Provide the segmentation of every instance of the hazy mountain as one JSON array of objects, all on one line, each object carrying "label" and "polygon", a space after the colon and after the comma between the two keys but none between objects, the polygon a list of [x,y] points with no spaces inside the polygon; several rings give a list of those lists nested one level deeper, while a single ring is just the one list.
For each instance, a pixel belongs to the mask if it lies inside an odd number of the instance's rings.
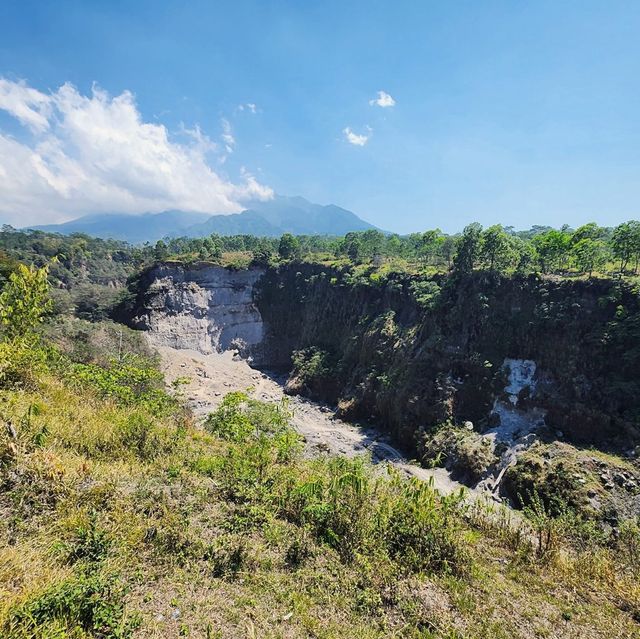
[{"label": "hazy mountain", "polygon": [[216,233],[221,235],[250,234],[262,236],[278,236],[285,232],[297,234],[318,234],[341,235],[350,232],[376,228],[350,211],[334,205],[320,205],[312,203],[301,197],[277,196],[266,202],[252,202],[246,211],[230,215],[210,215],[177,211],[167,211],[155,214],[147,213],[140,215],[118,214],[99,214],[85,216],[65,223],[36,226],[31,228],[68,235],[74,233],[83,233],[97,237],[126,240],[132,243],[154,242],[161,238],[183,236],[200,237]]},{"label": "hazy mountain", "polygon": [[204,222],[190,227],[190,235],[203,236],[215,233],[225,235],[245,233],[268,236],[278,236],[285,232],[296,234],[317,234],[340,235],[350,232],[377,228],[363,220],[352,212],[334,205],[320,205],[312,203],[301,197],[276,196],[271,200],[264,202],[252,202],[248,209],[236,215],[214,215]]},{"label": "hazy mountain", "polygon": [[83,233],[95,237],[125,240],[132,243],[154,242],[164,237],[187,235],[189,227],[202,222],[208,218],[206,214],[177,211],[173,210],[159,213],[146,213],[138,215],[115,213],[108,213],[89,215],[63,223],[37,226],[30,228],[67,235],[74,233]]}]

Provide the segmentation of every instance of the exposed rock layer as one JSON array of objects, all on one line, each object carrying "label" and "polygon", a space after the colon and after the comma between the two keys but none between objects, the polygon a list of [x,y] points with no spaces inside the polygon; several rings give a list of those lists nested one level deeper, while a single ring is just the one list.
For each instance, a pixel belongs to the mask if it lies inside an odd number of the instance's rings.
[{"label": "exposed rock layer", "polygon": [[149,331],[151,340],[156,344],[176,348],[193,349],[206,354],[235,348],[245,355],[259,360],[264,333],[263,320],[253,300],[254,286],[264,271],[260,269],[233,270],[211,265],[197,265],[186,267],[170,264],[161,264],[144,274],[144,302],[130,322],[135,327]]}]

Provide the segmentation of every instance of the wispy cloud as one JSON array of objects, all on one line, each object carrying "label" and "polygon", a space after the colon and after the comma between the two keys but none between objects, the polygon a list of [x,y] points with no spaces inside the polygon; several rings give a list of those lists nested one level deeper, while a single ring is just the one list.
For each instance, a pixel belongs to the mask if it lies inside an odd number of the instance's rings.
[{"label": "wispy cloud", "polygon": [[51,114],[52,97],[27,86],[25,81],[13,82],[0,77],[0,109],[5,110],[33,131],[39,133],[46,131],[49,127],[49,118]]},{"label": "wispy cloud", "polygon": [[393,107],[396,103],[395,99],[389,94],[384,91],[378,91],[376,98],[370,100],[369,103],[372,106],[376,105],[380,107],[385,108]]},{"label": "wispy cloud", "polygon": [[367,126],[367,134],[360,134],[356,133],[349,127],[344,128],[343,131],[345,138],[350,144],[358,146],[365,146],[369,140],[372,134],[372,129]]},{"label": "wispy cloud", "polygon": [[247,103],[243,104],[239,104],[236,110],[241,112],[246,110],[247,111],[251,112],[252,114],[256,114],[257,112],[257,105],[254,103]]},{"label": "wispy cloud", "polygon": [[[221,152],[216,144],[198,127],[182,129],[183,141],[178,142],[163,125],[144,121],[129,90],[113,97],[95,85],[89,95],[84,95],[68,83],[48,94],[28,86],[25,81],[15,82],[0,78],[0,109],[11,115],[31,133],[14,137],[0,130],[0,220],[22,226],[30,224],[61,220],[89,212],[118,211],[133,213],[169,209],[224,213],[242,210],[242,201],[254,198],[269,199],[274,193],[245,171],[236,182],[212,169],[208,161],[209,154]],[[236,147],[229,122],[222,120],[222,141],[228,154]]]},{"label": "wispy cloud", "polygon": [[228,154],[232,153],[235,147],[236,143],[235,139],[233,135],[231,126],[230,122],[226,118],[222,118],[221,122],[222,128],[222,133],[221,137],[225,145],[225,149]]}]

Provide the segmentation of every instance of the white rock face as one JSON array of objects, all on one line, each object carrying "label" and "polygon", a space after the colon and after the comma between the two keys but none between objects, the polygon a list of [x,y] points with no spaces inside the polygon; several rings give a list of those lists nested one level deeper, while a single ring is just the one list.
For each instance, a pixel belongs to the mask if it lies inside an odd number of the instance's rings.
[{"label": "white rock face", "polygon": [[544,421],[544,411],[535,408],[523,409],[518,406],[518,396],[521,391],[528,388],[530,396],[534,396],[536,388],[536,363],[531,360],[514,359],[506,358],[503,363],[503,367],[509,371],[508,382],[504,389],[508,400],[497,398],[492,411],[500,416],[500,424],[487,432],[500,441],[507,441],[519,435],[526,434]]},{"label": "white rock face", "polygon": [[509,369],[508,385],[504,389],[510,396],[510,401],[516,406],[518,398],[518,393],[525,388],[529,388],[532,396],[535,391],[536,382],[535,378],[536,368],[536,363],[532,360],[528,360],[505,358],[502,366]]},{"label": "white rock face", "polygon": [[160,265],[151,273],[154,278],[147,291],[147,301],[144,314],[136,318],[137,323],[148,330],[150,339],[154,344],[181,349],[193,349],[205,354],[233,349],[248,357],[258,357],[264,334],[262,318],[253,300],[254,286],[263,274],[263,269],[253,269],[234,271],[216,266],[208,266],[188,268],[177,265]]},{"label": "white rock face", "polygon": [[493,408],[493,413],[498,416],[498,422],[484,434],[494,451],[498,442],[504,446],[498,463],[489,476],[478,483],[478,488],[486,489],[496,494],[507,468],[516,463],[519,454],[527,450],[537,439],[535,431],[538,427],[544,425],[545,410],[535,407],[519,407],[519,393],[528,388],[530,398],[535,395],[536,385],[536,362],[529,360],[505,358],[503,368],[508,370],[508,382],[504,389],[506,396],[496,398]]}]

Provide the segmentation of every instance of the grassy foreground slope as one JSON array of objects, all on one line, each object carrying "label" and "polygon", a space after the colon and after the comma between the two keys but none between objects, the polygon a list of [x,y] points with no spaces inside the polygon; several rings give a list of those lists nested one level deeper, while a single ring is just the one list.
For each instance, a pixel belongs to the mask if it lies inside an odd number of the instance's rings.
[{"label": "grassy foreground slope", "polygon": [[260,403],[244,393],[231,393],[203,425],[196,425],[180,403],[179,388],[167,393],[149,355],[127,331],[122,342],[108,339],[109,331],[80,323],[47,330],[59,345],[41,338],[39,309],[46,307],[45,275],[23,268],[0,295],[0,320],[3,326],[0,363],[0,637],[63,639],[150,637],[449,637],[640,637],[640,534],[632,525],[606,541],[574,520],[548,517],[542,508],[529,511],[531,522],[512,523],[504,516],[453,497],[442,498],[426,484],[406,480],[363,459],[305,458],[299,438],[289,426],[288,406]]}]

